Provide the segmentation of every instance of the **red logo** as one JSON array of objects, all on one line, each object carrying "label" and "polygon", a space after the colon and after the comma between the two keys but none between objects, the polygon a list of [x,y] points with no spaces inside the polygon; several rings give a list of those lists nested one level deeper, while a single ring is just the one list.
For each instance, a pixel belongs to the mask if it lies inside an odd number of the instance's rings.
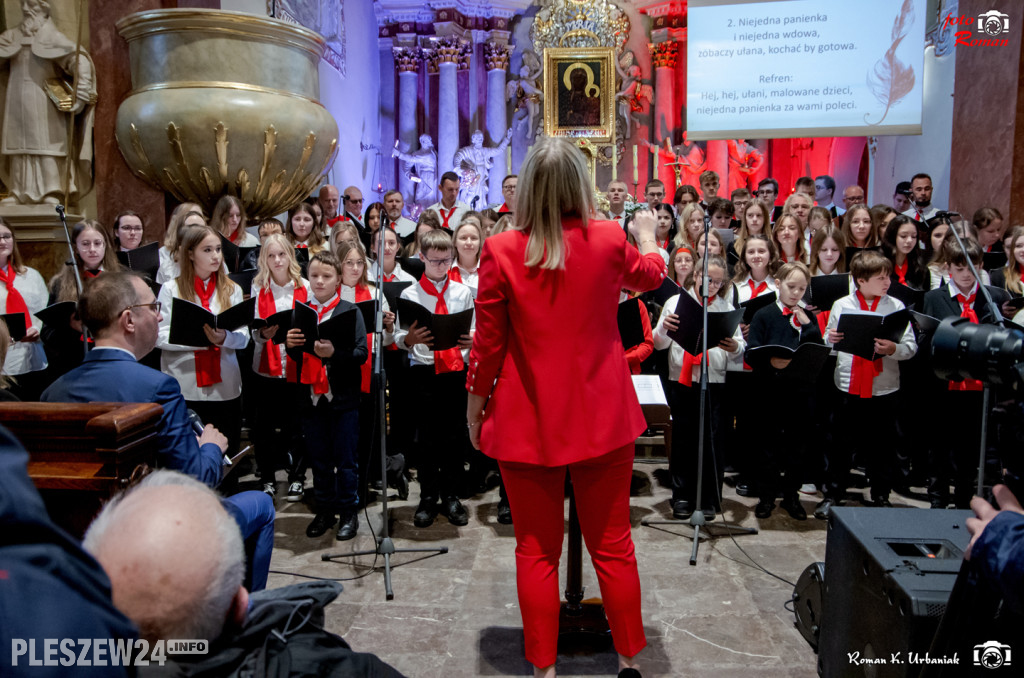
[{"label": "red logo", "polygon": [[[976,30],[958,30],[954,33],[955,44],[965,46],[998,47],[1009,46],[1008,38],[999,37],[1009,32],[1009,16],[996,10],[991,10],[976,17],[948,15],[943,22],[942,29],[960,27],[970,27]],[[975,37],[975,31],[979,34]]]}]

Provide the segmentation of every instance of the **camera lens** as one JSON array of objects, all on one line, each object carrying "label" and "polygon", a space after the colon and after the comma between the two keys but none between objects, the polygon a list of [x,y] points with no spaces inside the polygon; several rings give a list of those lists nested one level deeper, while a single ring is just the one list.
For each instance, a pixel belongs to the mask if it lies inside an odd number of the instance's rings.
[{"label": "camera lens", "polygon": [[1024,369],[1024,333],[1019,329],[969,323],[967,318],[945,319],[935,332],[932,343],[933,368],[936,375],[943,380],[976,379],[991,384],[1013,384],[1022,380]]}]

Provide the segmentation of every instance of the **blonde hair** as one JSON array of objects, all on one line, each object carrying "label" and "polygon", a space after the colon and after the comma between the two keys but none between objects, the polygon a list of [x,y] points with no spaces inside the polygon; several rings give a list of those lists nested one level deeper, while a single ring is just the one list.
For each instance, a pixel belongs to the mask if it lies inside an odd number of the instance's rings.
[{"label": "blonde hair", "polygon": [[186,202],[180,204],[174,208],[169,219],[163,242],[163,246],[175,257],[178,250],[180,236],[179,231],[187,216],[192,212],[196,212],[202,215],[202,209],[197,203]]},{"label": "blonde hair", "polygon": [[343,221],[335,224],[330,236],[330,251],[336,254],[339,246],[339,234],[344,233],[350,233],[353,237],[354,242],[361,244],[359,236],[359,232],[352,222]]},{"label": "blonde hair", "polygon": [[[220,234],[210,226],[191,226],[180,235],[180,241],[178,261],[180,268],[180,272],[176,280],[179,298],[199,304],[198,296],[195,291],[194,280],[196,276],[192,259],[187,255],[196,249],[209,236],[215,237],[220,246]],[[226,275],[223,265],[214,272],[217,301],[222,311],[230,307],[230,300],[233,289],[237,285]]]},{"label": "blonde hair", "polygon": [[785,219],[792,219],[798,231],[796,244],[798,261],[806,262],[808,257],[808,253],[806,249],[804,234],[804,229],[797,217],[793,213],[784,212],[775,223],[772,233],[772,239],[776,246],[780,261],[784,254],[784,249],[779,241],[778,236]]},{"label": "blonde hair", "polygon": [[287,273],[289,280],[294,283],[296,289],[302,286],[301,268],[297,261],[294,248],[289,240],[282,234],[274,233],[267,236],[265,241],[260,250],[258,261],[258,271],[253,280],[254,286],[258,289],[267,288],[273,278],[269,268],[269,247],[275,243],[283,249],[289,262]]},{"label": "blonde hair", "polygon": [[1017,295],[1024,293],[1024,286],[1020,270],[1021,266],[1016,260],[1014,254],[1014,248],[1017,242],[1024,237],[1024,227],[1018,226],[1014,226],[1011,232],[1011,240],[1010,245],[1006,252],[1007,259],[1007,263],[1004,269],[1004,288],[1012,294]]},{"label": "blonde hair", "polygon": [[456,245],[456,264],[458,264],[458,249],[457,240],[459,232],[464,228],[472,228],[476,229],[479,238],[479,242],[477,248],[474,265],[479,264],[483,244],[484,236],[482,226],[476,221],[463,219],[453,232],[452,238]]},{"label": "blonde hair", "polygon": [[513,217],[511,213],[506,213],[501,216],[494,224],[491,228],[487,236],[487,237],[491,237],[507,230],[511,230],[515,229],[515,225]]},{"label": "blonde hair", "polygon": [[687,225],[694,212],[700,212],[702,219],[706,216],[704,211],[699,203],[689,203],[683,209],[679,217],[679,223],[677,232],[673,240],[674,245],[677,247],[687,245],[696,250],[696,242],[690,240]]},{"label": "blonde hair", "polygon": [[224,231],[227,227],[227,219],[232,207],[238,207],[240,219],[236,233],[242,232],[246,229],[247,218],[244,206],[241,200],[235,196],[226,194],[221,197],[216,204],[209,224],[219,232],[229,239],[236,234]]},{"label": "blonde hair", "polygon": [[588,170],[582,152],[569,142],[559,138],[546,138],[537,143],[527,157],[520,171],[516,196],[516,227],[528,234],[524,264],[529,268],[537,267],[547,270],[559,270],[565,268],[566,250],[562,227],[562,215],[574,215],[580,217],[584,229],[595,211]]}]

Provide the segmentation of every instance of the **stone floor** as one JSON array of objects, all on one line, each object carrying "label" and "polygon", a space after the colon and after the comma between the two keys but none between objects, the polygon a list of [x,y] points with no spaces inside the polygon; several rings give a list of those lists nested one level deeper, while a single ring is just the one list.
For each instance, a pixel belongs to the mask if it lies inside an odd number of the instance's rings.
[{"label": "stone floor", "polygon": [[[447,548],[445,555],[397,554],[392,558],[393,601],[386,601],[382,560],[370,555],[323,562],[320,555],[375,548],[368,525],[381,526],[381,502],[375,502],[360,517],[360,535],[350,542],[336,543],[333,531],[314,541],[303,534],[313,514],[307,503],[289,503],[279,496],[270,588],[301,581],[290,573],[345,579],[345,591],[327,610],[327,628],[343,636],[356,650],[373,652],[411,678],[531,675],[532,668],[523,657],[523,639],[515,585],[513,527],[496,523],[497,489],[466,501],[470,524],[458,529],[442,517],[429,529],[411,526],[419,487],[414,481],[409,500],[389,502],[391,532],[396,548]],[[725,519],[759,529],[759,534],[701,540],[696,567],[689,566],[692,527],[643,527],[640,521],[670,516],[666,463],[640,459],[634,464],[633,531],[643,591],[643,611],[649,647],[639,656],[644,676],[780,677],[809,678],[817,675],[815,653],[795,629],[793,614],[785,608],[799,574],[812,562],[824,560],[826,523],[812,518],[798,523],[778,508],[769,520],[758,520],[752,515],[756,499],[740,497],[727,486],[723,500]],[[614,676],[617,671],[616,657],[608,639],[563,638],[556,668],[561,676]],[[590,559],[584,556],[583,577],[588,596],[599,595]],[[893,494],[894,505],[921,506],[925,503]],[[809,514],[819,497],[801,495]],[[562,583],[564,589],[566,559],[562,557]]]}]

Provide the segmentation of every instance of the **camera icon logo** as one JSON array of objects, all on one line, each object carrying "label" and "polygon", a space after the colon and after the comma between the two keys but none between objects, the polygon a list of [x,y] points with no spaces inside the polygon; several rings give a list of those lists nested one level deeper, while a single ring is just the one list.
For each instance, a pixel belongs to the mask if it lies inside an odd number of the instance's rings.
[{"label": "camera icon logo", "polygon": [[995,669],[1005,666],[1011,666],[1011,649],[1009,645],[1002,644],[998,641],[988,641],[974,647],[973,656],[973,662],[975,666],[981,666],[988,669]]},{"label": "camera icon logo", "polygon": [[990,36],[995,36],[1009,32],[1009,16],[996,10],[991,10],[978,16],[978,24],[982,31]]}]

